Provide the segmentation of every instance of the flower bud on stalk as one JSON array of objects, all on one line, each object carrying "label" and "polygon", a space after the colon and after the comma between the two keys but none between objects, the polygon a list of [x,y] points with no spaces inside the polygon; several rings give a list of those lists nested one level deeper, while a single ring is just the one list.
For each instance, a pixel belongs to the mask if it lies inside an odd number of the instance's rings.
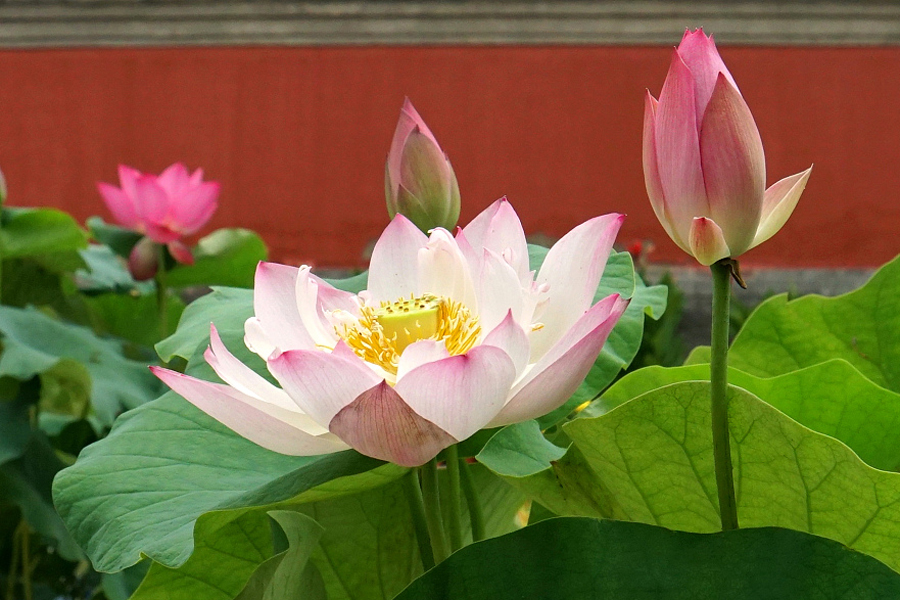
[{"label": "flower bud on stalk", "polygon": [[421,230],[425,232],[440,227],[451,231],[456,226],[460,210],[460,194],[455,174],[448,159],[441,149],[436,139],[408,99],[405,99],[388,156],[385,173],[385,190],[387,206],[390,217],[401,214],[409,219]]},{"label": "flower bud on stalk", "polygon": [[658,101],[648,92],[646,96],[643,139],[643,158],[645,182],[654,212],[673,241],[702,264],[707,266],[726,258],[734,258],[772,237],[786,222],[799,200],[812,168],[786,178],[765,189],[765,159],[761,139],[750,110],[718,53],[713,40],[699,29],[693,32],[688,30],[672,56],[672,62]]}]

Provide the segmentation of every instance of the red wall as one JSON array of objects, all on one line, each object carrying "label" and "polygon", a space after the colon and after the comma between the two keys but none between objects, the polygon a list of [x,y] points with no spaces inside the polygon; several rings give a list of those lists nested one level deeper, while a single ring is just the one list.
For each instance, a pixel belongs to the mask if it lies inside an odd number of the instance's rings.
[{"label": "red wall", "polygon": [[[118,162],[156,172],[177,160],[204,167],[209,177],[223,182],[221,206],[210,226],[245,226],[262,233],[278,260],[333,266],[358,264],[362,248],[386,223],[383,194],[384,161],[404,94],[411,98],[451,158],[461,186],[464,223],[500,195],[508,194],[528,230],[558,236],[586,218],[612,210],[629,214],[619,240],[652,239],[658,247],[652,258],[662,262],[685,262],[653,216],[643,188],[640,148],[644,87],[658,95],[666,72],[671,47],[517,47],[351,48],[301,47],[0,51],[0,164],[8,180],[11,205],[57,205],[82,219],[93,214],[108,215],[95,190],[96,180],[115,181]],[[746,264],[781,266],[875,266],[900,252],[900,110],[900,48],[739,48],[721,50],[755,116],[766,148],[769,183],[816,163],[810,183],[791,221],[774,239],[746,256]]]}]

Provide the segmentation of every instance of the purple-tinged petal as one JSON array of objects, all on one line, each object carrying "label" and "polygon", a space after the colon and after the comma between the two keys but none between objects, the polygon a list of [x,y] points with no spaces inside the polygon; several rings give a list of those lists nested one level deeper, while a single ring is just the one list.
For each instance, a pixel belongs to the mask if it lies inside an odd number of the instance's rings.
[{"label": "purple-tinged petal", "polygon": [[691,73],[677,52],[673,52],[672,62],[658,102],[655,123],[657,164],[667,209],[680,239],[685,242],[688,238],[691,219],[698,216],[708,216],[709,212],[702,172],[699,139],[699,125],[694,104],[694,86]]},{"label": "purple-tinged petal", "polygon": [[364,392],[382,381],[362,360],[355,356],[338,355],[318,350],[291,350],[272,358],[267,362],[268,368],[297,406],[319,423],[329,424],[337,413]]},{"label": "purple-tinged petal", "polygon": [[721,58],[715,46],[712,36],[707,37],[701,28],[692,32],[687,29],[678,47],[677,52],[690,70],[694,80],[695,102],[697,123],[701,122],[720,74],[724,75],[731,84],[737,89],[736,83]]},{"label": "purple-tinged petal", "polygon": [[642,153],[645,185],[652,207],[657,218],[671,239],[686,252],[690,252],[689,247],[680,237],[671,215],[666,206],[665,196],[659,175],[656,146],[656,115],[658,102],[647,89],[645,100]]},{"label": "purple-tinged petal", "polygon": [[624,215],[612,213],[600,217],[596,217],[574,228],[561,239],[549,250],[536,279],[537,284],[547,284],[549,288],[547,299],[535,317],[544,327],[530,334],[532,362],[540,358],[590,307],[616,236],[624,220]]},{"label": "purple-tinged petal", "polygon": [[408,373],[414,369],[425,364],[441,360],[450,356],[443,341],[438,341],[430,339],[425,339],[414,342],[405,348],[399,359],[396,378],[397,380],[401,379]]},{"label": "purple-tinged petal", "polygon": [[120,189],[107,183],[99,182],[97,185],[102,198],[110,211],[115,221],[120,225],[127,228],[139,228],[140,220],[138,216],[132,199]]},{"label": "purple-tinged petal", "polygon": [[483,427],[502,407],[515,376],[516,370],[512,360],[502,349],[492,346],[479,346],[466,353],[423,365],[411,371],[396,383],[394,389],[415,413],[436,425],[458,440],[464,440]]},{"label": "purple-tinged petal", "polygon": [[182,234],[172,230],[164,225],[160,225],[153,223],[147,222],[142,224],[141,228],[145,234],[159,244],[167,244],[181,238]]},{"label": "purple-tinged petal", "polygon": [[704,217],[698,217],[693,220],[690,233],[690,239],[691,253],[699,263],[707,267],[720,260],[731,256],[731,252],[724,238],[721,228],[711,219]]},{"label": "purple-tinged petal", "polygon": [[297,349],[314,349],[317,345],[305,327],[297,307],[296,284],[299,269],[274,263],[260,262],[256,270],[254,296],[254,313],[262,331],[276,348],[282,351]]},{"label": "purple-tinged petal", "polygon": [[283,454],[305,456],[336,452],[347,448],[346,444],[330,433],[318,437],[307,432],[302,428],[310,421],[307,416],[298,411],[291,411],[257,398],[242,393],[230,386],[208,382],[158,367],[150,367],[154,374],[176,392],[202,411],[243,437],[267,449]]},{"label": "purple-tinged petal", "polygon": [[368,279],[368,290],[375,305],[382,301],[391,302],[417,293],[418,254],[421,248],[425,247],[429,238],[423,233],[408,219],[401,215],[397,215],[386,228],[376,243],[372,254]]},{"label": "purple-tinged petal", "polygon": [[754,247],[769,239],[783,227],[795,208],[804,190],[813,166],[802,172],[780,180],[768,188],[765,193],[760,224],[757,232],[750,247]]},{"label": "purple-tinged petal", "polygon": [[492,251],[501,256],[512,266],[521,279],[530,278],[530,270],[526,239],[520,219],[507,199],[503,197],[493,203],[468,224],[463,230],[466,240],[474,247],[482,247]]},{"label": "purple-tinged petal", "polygon": [[458,441],[434,424],[416,414],[386,382],[382,381],[360,395],[336,414],[330,425],[330,430],[362,454],[407,467],[417,467],[430,460],[445,448]]},{"label": "purple-tinged petal", "polygon": [[539,417],[559,407],[573,394],[589,372],[613,328],[630,302],[616,295],[612,295],[597,303],[567,332],[552,349],[543,356],[511,390],[510,399],[499,414],[489,423],[490,427],[499,426]]},{"label": "purple-tinged petal", "polygon": [[761,139],[750,110],[737,90],[720,74],[702,122],[700,137],[701,159],[710,211],[709,216],[720,226],[732,256],[738,256],[749,248],[759,224],[765,186],[765,159]]},{"label": "purple-tinged petal", "polygon": [[160,224],[164,222],[169,210],[169,198],[164,189],[158,184],[156,175],[142,175],[135,180],[135,206],[138,217],[149,223]]},{"label": "purple-tinged petal", "polygon": [[176,261],[182,264],[190,265],[194,265],[194,258],[191,249],[186,244],[179,240],[175,240],[167,244],[168,251]]},{"label": "purple-tinged petal", "polygon": [[489,332],[481,343],[481,346],[493,346],[501,349],[509,356],[516,368],[516,377],[520,376],[527,366],[530,355],[530,343],[527,335],[520,325],[515,321],[512,311],[509,311],[503,321]]}]

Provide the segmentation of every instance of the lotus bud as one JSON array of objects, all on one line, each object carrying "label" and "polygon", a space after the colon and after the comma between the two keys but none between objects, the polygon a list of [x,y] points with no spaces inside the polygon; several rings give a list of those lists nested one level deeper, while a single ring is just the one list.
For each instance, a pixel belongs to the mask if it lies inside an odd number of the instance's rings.
[{"label": "lotus bud", "polygon": [[388,210],[390,217],[401,214],[409,219],[420,229],[426,232],[439,227],[451,230],[456,226],[460,210],[460,197],[456,177],[448,159],[441,149],[436,139],[408,99],[405,99],[387,159],[385,175],[385,191]]},{"label": "lotus bud", "polygon": [[151,279],[155,276],[158,269],[159,245],[150,238],[145,236],[140,239],[131,250],[128,261],[128,268],[133,278],[137,281],[143,281]]},{"label": "lotus bud", "polygon": [[645,183],[655,213],[673,242],[705,266],[723,259],[736,257],[772,237],[786,222],[799,200],[812,168],[786,178],[765,189],[765,159],[761,139],[751,112],[716,49],[713,39],[699,29],[692,32],[688,30],[672,56],[672,62],[658,101],[648,91],[646,96],[643,138],[643,159]]}]

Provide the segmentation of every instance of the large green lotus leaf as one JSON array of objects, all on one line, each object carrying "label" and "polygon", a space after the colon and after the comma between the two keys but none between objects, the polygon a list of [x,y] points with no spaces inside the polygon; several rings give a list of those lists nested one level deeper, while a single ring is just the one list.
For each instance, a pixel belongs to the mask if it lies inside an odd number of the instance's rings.
[{"label": "large green lotus leaf", "polygon": [[[90,308],[89,317],[93,328],[102,333],[116,336],[139,345],[151,347],[160,339],[160,316],[155,292],[142,295],[138,294],[105,293],[84,298],[85,304]],[[170,295],[166,303],[169,334],[173,332],[185,308],[184,302],[176,295]]]},{"label": "large green lotus leaf", "polygon": [[[401,480],[365,492],[319,501],[299,508],[323,526],[324,530],[319,546],[312,554],[312,561],[321,573],[330,600],[364,600],[392,598],[422,571],[408,505]],[[469,465],[470,470],[485,514],[486,535],[491,536],[501,535],[517,528],[515,516],[524,501],[522,494],[478,465]],[[468,512],[463,501],[463,520],[464,538],[471,539]],[[448,487],[444,481],[443,491]]]},{"label": "large green lotus leaf", "polygon": [[774,297],[761,304],[747,320],[733,342],[730,358],[731,365],[738,369],[758,376],[771,377],[836,358],[847,360],[875,383],[900,392],[900,256],[881,268],[862,288],[838,297],[805,296],[790,302],[785,295]]},{"label": "large green lotus leaf", "polygon": [[[214,288],[211,293],[201,297],[187,306],[182,314],[177,330],[174,334],[156,344],[156,349],[162,359],[167,362],[178,356],[189,360],[200,348],[205,348],[209,341],[210,323],[214,323],[223,339],[228,338],[238,340],[243,336],[244,322],[253,315],[253,291],[248,289],[230,288]],[[233,352],[237,352],[238,348],[229,344],[229,349]]]},{"label": "large green lotus leaf", "polygon": [[22,382],[10,377],[1,377],[0,382],[0,466],[7,461],[21,456],[32,435],[30,413],[31,407],[37,400],[39,396],[40,385],[37,380]]},{"label": "large green lotus leaf", "polygon": [[305,515],[290,511],[269,511],[269,515],[283,531],[287,548],[266,561],[255,571],[250,580],[235,600],[323,600],[327,598],[322,578],[315,566],[309,563],[310,554],[324,531],[320,525]]},{"label": "large green lotus leaf", "polygon": [[811,535],[779,528],[743,529],[712,534],[678,532],[642,524],[581,518],[552,518],[512,534],[467,547],[411,584],[396,600],[472,600],[553,599],[582,600],[887,600],[900,597],[900,576],[872,558],[850,550],[840,544]]},{"label": "large green lotus leaf", "polygon": [[6,259],[64,252],[80,249],[87,245],[87,234],[70,215],[57,209],[47,208],[19,208],[3,207],[0,213],[0,254]]},{"label": "large green lotus leaf", "polygon": [[235,229],[220,229],[201,239],[193,251],[195,261],[193,265],[178,264],[167,273],[167,284],[174,287],[195,286],[199,285],[210,286],[252,287],[255,270],[259,261],[266,260],[268,252],[264,242],[257,234],[249,230],[233,228]]},{"label": "large green lotus leaf", "polygon": [[4,349],[0,359],[0,374],[24,380],[49,370],[65,359],[80,362],[86,367],[91,379],[91,399],[94,412],[103,424],[110,425],[119,413],[151,400],[159,395],[162,385],[147,369],[145,364],[123,358],[121,342],[98,337],[88,328],[58,321],[33,308],[23,309],[0,306],[0,329]]},{"label": "large green lotus leaf", "polygon": [[[713,463],[708,382],[684,382],[653,390],[600,417],[576,419],[562,427],[573,445],[557,460],[540,460],[530,446],[549,444],[541,436],[529,435],[522,425],[509,428],[521,439],[505,440],[502,454],[495,456],[493,439],[478,456],[479,460],[557,514],[608,517],[649,523],[686,531],[711,532],[720,528]],[[881,560],[896,569],[900,567],[900,474],[879,471],[865,464],[844,443],[804,427],[743,389],[733,387],[729,389],[729,415],[739,520],[743,527],[777,526],[800,530],[835,540]],[[508,467],[514,444],[520,445],[531,466],[523,470],[521,460]],[[504,442],[506,429],[494,437]],[[545,448],[542,455],[553,454]]]},{"label": "large green lotus leaf", "polygon": [[232,600],[243,588],[259,565],[272,556],[272,536],[266,511],[241,511],[217,511],[198,521],[195,531],[196,542],[193,555],[176,570],[153,562],[149,571],[130,600],[152,600],[158,598],[173,600],[213,599]]},{"label": "large green lotus leaf", "polygon": [[[838,439],[846,444],[869,465],[884,470],[896,470],[900,463],[900,394],[874,384],[846,361],[837,359],[771,378],[760,378],[729,368],[729,382],[750,392],[810,429]],[[586,416],[598,416],[648,391],[678,382],[709,379],[708,364],[673,368],[649,367],[625,376],[580,414]]]},{"label": "large green lotus leaf", "polygon": [[167,566],[176,567],[184,563],[193,551],[193,531],[196,518],[209,511],[267,505],[289,499],[313,487],[339,477],[367,471],[383,463],[351,451],[312,457],[292,457],[270,452],[235,434],[170,391],[159,399],[120,416],[109,436],[83,450],[76,464],[59,473],[53,487],[55,503],[66,525],[100,571],[118,571],[139,561],[141,553]]}]

